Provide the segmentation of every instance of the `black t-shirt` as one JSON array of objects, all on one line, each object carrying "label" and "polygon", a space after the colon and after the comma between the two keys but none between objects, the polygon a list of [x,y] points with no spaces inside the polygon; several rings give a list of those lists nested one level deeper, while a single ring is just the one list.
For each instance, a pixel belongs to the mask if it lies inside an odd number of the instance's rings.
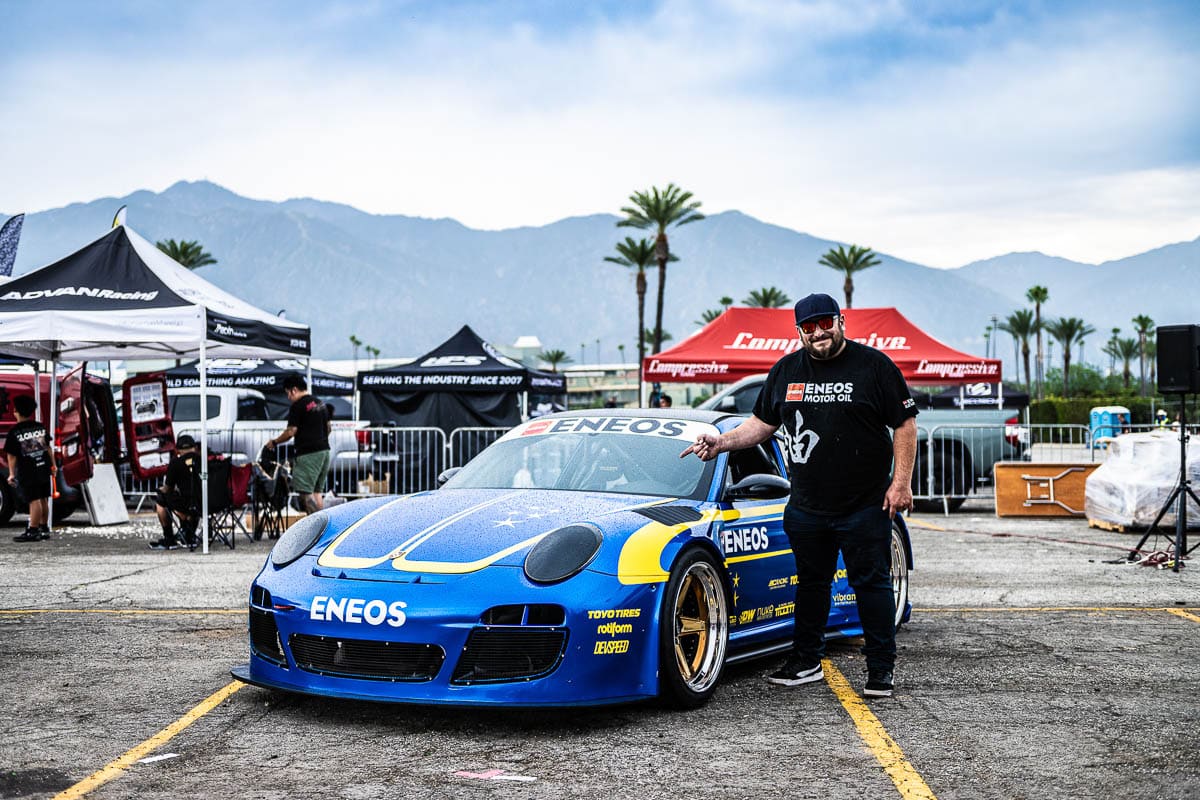
[{"label": "black t-shirt", "polygon": [[303,395],[291,405],[287,419],[287,426],[296,428],[295,441],[295,450],[297,456],[329,449],[327,424],[329,419],[325,404],[311,395]]},{"label": "black t-shirt", "polygon": [[782,357],[771,370],[761,390],[753,415],[772,426],[782,426],[785,438],[785,457],[789,460],[792,489],[790,503],[801,510],[818,514],[844,514],[875,505],[881,506],[890,481],[893,453],[890,431],[918,413],[901,372],[887,356],[871,347],[847,340],[844,351],[829,361],[813,359],[803,349]]},{"label": "black t-shirt", "polygon": [[17,457],[16,476],[19,483],[29,485],[48,482],[50,477],[50,465],[47,429],[40,423],[33,420],[26,420],[17,423],[8,433],[5,442],[5,452]]},{"label": "black t-shirt", "polygon": [[181,496],[188,499],[194,499],[198,495],[200,454],[194,451],[186,454],[173,454],[169,463],[164,480],[167,485]]}]

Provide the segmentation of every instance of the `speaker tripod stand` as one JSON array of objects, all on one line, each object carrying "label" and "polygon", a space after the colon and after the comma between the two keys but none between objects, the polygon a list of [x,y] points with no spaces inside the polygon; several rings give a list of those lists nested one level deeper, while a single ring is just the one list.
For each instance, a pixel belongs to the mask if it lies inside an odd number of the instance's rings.
[{"label": "speaker tripod stand", "polygon": [[[1187,426],[1187,410],[1186,395],[1180,394],[1180,466],[1179,479],[1151,525],[1147,529],[1141,539],[1128,555],[1128,560],[1132,562],[1137,560],[1142,547],[1156,530],[1160,522],[1176,501],[1178,502],[1174,548],[1175,554],[1172,571],[1180,572],[1182,559],[1191,552],[1187,547],[1187,501],[1189,497],[1200,507],[1200,500],[1190,486],[1187,459],[1187,443],[1189,436]],[[1200,545],[1193,545],[1193,550]]]}]

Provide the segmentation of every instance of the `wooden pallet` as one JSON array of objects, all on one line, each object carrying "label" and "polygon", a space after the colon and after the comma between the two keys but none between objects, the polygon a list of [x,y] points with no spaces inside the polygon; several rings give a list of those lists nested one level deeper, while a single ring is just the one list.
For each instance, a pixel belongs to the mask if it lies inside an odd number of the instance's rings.
[{"label": "wooden pallet", "polygon": [[1138,532],[1134,527],[1123,524],[1088,518],[1088,524],[1089,528],[1094,528],[1121,533],[1134,533]]}]

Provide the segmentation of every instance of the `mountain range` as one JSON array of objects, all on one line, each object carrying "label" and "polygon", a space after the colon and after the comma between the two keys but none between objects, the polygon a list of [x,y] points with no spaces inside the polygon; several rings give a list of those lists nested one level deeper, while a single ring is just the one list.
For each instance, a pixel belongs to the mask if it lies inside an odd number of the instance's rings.
[{"label": "mountain range", "polygon": [[[351,335],[381,351],[382,357],[414,357],[431,349],[466,323],[495,344],[506,347],[523,335],[537,335],[545,349],[562,349],[576,362],[614,361],[636,356],[636,298],[633,271],[604,261],[618,241],[644,232],[616,227],[617,215],[603,214],[568,218],[543,226],[490,231],[471,229],[453,220],[369,214],[348,206],[306,198],[277,202],[249,199],[210,182],[178,182],[162,192],[139,191],[120,198],[103,198],[26,215],[14,275],[54,262],[104,233],[120,205],[128,206],[127,223],[149,240],[198,240],[218,261],[197,274],[260,307],[311,324],[316,358],[349,358]],[[951,346],[982,356],[990,320],[1029,306],[1024,292],[1037,283],[1050,290],[1043,317],[1078,316],[1097,329],[1085,344],[1085,360],[1108,365],[1100,349],[1115,327],[1132,337],[1131,317],[1146,313],[1159,324],[1200,322],[1195,292],[1200,286],[1200,238],[1101,264],[1085,264],[1034,252],[1012,253],[950,269],[935,269],[880,253],[881,265],[854,275],[856,307],[895,306],[912,321]],[[761,221],[731,210],[669,232],[672,251],[680,259],[668,268],[664,326],[678,341],[698,329],[702,312],[727,295],[740,302],[755,288],[777,286],[795,299],[814,290],[842,299],[842,275],[817,263],[836,242]],[[650,269],[645,322],[653,326],[657,269]],[[1013,375],[1014,347],[1002,332],[998,355],[1005,360],[1005,375]]]}]

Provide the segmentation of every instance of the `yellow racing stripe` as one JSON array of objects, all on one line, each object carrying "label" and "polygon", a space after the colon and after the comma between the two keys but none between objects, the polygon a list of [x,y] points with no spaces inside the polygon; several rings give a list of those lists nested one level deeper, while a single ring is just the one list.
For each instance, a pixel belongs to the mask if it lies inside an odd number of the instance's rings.
[{"label": "yellow racing stripe", "polygon": [[884,769],[905,800],[936,800],[936,796],[908,760],[901,749],[889,735],[880,721],[851,687],[844,675],[828,659],[822,661],[826,681],[853,721],[863,742]]},{"label": "yellow racing stripe", "polygon": [[147,740],[129,750],[87,778],[72,786],[55,796],[52,800],[72,800],[83,797],[95,789],[119,777],[132,765],[166,743],[247,684],[234,680],[201,702],[182,717]]}]

